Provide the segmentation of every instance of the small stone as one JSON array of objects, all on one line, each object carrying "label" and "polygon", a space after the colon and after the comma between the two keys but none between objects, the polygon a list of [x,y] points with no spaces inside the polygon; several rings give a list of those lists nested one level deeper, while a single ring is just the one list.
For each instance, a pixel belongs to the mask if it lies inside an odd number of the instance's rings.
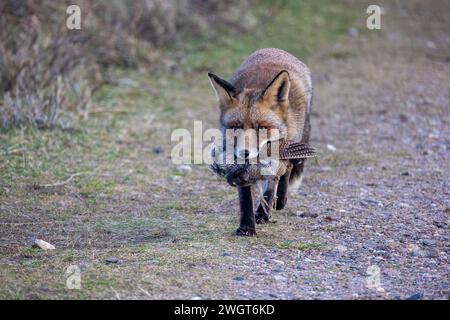
[{"label": "small stone", "polygon": [[38,247],[44,250],[54,250],[55,248],[55,246],[43,240],[39,239],[34,239],[33,242],[32,246],[34,247]]},{"label": "small stone", "polygon": [[432,41],[428,40],[430,41],[426,41],[426,46],[431,49],[435,49],[437,48],[436,44]]},{"label": "small stone", "polygon": [[434,246],[436,243],[436,241],[431,239],[425,239],[421,240],[421,243],[426,246]]},{"label": "small stone", "polygon": [[400,174],[403,176],[408,176],[411,174],[407,171],[403,172]]},{"label": "small stone", "polygon": [[116,257],[112,256],[110,257],[109,257],[105,260],[106,264],[119,264],[121,261]]},{"label": "small stone", "polygon": [[224,251],[223,256],[231,256],[231,253],[225,252]]},{"label": "small stone", "polygon": [[238,281],[245,281],[245,278],[241,276],[236,276],[238,277],[233,278],[233,280]]},{"label": "small stone", "polygon": [[176,175],[171,177],[173,181],[177,183],[181,183],[183,180],[184,179],[180,176]]},{"label": "small stone", "polygon": [[435,251],[427,251],[425,255],[426,258],[437,258],[439,257],[439,253]]},{"label": "small stone", "polygon": [[406,115],[402,114],[399,115],[399,120],[403,123],[409,122],[408,121],[408,117]]},{"label": "small stone", "polygon": [[153,153],[158,154],[162,153],[163,151],[162,147],[158,146],[154,147],[153,146],[152,151]]},{"label": "small stone", "polygon": [[333,151],[331,152],[336,152],[337,150],[337,149],[334,145],[330,144],[326,144],[328,145],[326,146],[328,150]]},{"label": "small stone", "polygon": [[272,271],[278,273],[284,272],[284,269],[280,268],[277,268]]},{"label": "small stone", "polygon": [[303,212],[301,213],[297,216],[304,218],[317,218],[318,216],[318,214],[317,213]]},{"label": "small stone", "polygon": [[274,275],[274,279],[277,281],[283,281],[287,280],[287,278],[283,276],[279,275]]},{"label": "small stone", "polygon": [[282,265],[286,264],[284,262],[280,260],[272,259],[271,261],[278,264]]},{"label": "small stone", "polygon": [[186,174],[191,172],[192,170],[191,166],[190,165],[186,165],[185,164],[177,166],[177,168],[176,168],[178,172]]},{"label": "small stone", "polygon": [[446,228],[446,224],[445,222],[437,221],[433,221],[433,224],[438,228]]},{"label": "small stone", "polygon": [[351,37],[358,37],[359,33],[357,29],[353,27],[352,27],[348,29],[348,35]]},{"label": "small stone", "polygon": [[423,298],[423,294],[420,292],[418,292],[412,295],[405,299],[408,300],[419,300]]},{"label": "small stone", "polygon": [[416,257],[422,257],[422,258],[427,256],[427,252],[423,250],[414,250],[413,252],[413,256]]}]

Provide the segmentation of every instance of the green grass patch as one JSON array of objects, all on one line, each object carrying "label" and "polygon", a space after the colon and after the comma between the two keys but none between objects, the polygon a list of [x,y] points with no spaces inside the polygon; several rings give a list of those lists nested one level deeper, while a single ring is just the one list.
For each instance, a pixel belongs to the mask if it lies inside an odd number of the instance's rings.
[{"label": "green grass patch", "polygon": [[290,0],[286,1],[261,1],[260,5],[254,8],[254,14],[260,21],[257,27],[247,34],[236,35],[225,30],[221,32],[220,36],[210,40],[207,36],[198,37],[189,42],[175,45],[171,50],[181,50],[188,52],[187,59],[188,66],[198,72],[214,71],[227,77],[232,70],[237,67],[246,56],[260,48],[271,47],[281,48],[295,55],[301,59],[306,59],[325,43],[335,40],[337,36],[345,33],[357,17],[358,11],[355,4],[347,6],[335,1],[327,0],[323,1],[305,0],[301,1]]}]

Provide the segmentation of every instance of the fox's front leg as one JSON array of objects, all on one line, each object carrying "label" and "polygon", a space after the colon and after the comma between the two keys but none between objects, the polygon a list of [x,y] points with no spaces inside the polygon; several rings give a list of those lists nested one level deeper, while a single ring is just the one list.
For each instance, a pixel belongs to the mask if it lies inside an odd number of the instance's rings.
[{"label": "fox's front leg", "polygon": [[255,216],[253,208],[253,204],[252,187],[250,186],[244,186],[242,187],[238,187],[240,206],[240,226],[235,233],[240,236],[251,236],[256,235],[256,225]]}]

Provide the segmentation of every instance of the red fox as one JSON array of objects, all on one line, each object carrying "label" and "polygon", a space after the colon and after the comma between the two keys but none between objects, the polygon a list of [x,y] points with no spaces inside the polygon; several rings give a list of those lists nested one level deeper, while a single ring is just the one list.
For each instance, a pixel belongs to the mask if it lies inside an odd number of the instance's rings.
[{"label": "red fox", "polygon": [[[279,138],[308,144],[310,132],[310,115],[313,91],[310,71],[306,65],[289,53],[280,49],[272,48],[258,50],[245,59],[241,65],[234,73],[228,82],[211,73],[207,73],[217,96],[220,112],[220,126],[225,138],[225,129],[242,129],[267,130],[268,134],[274,129],[278,130]],[[285,170],[264,182],[261,200],[255,215],[254,208],[254,202],[256,190],[255,184],[249,184],[237,173],[235,183],[238,188],[241,215],[240,226],[237,230],[237,235],[249,236],[256,235],[256,223],[269,222],[271,208],[278,210],[282,209],[286,206],[288,188],[298,188],[301,182],[305,160],[298,161],[288,160]],[[249,149],[246,147],[234,151],[237,156],[247,159],[257,156],[258,150]]]}]

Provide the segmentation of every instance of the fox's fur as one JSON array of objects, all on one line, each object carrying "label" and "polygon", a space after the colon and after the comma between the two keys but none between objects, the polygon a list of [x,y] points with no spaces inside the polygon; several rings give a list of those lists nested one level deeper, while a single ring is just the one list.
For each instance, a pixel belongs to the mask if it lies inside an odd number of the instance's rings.
[{"label": "fox's fur", "polygon": [[[270,133],[270,129],[278,129],[281,138],[299,142],[308,143],[310,131],[310,115],[313,91],[311,77],[308,67],[294,56],[280,49],[270,48],[259,50],[248,56],[227,82],[213,74],[209,73],[210,80],[215,90],[220,109],[220,125],[223,132],[227,129],[238,128],[243,130],[266,128]],[[256,219],[253,210],[254,187],[248,186],[238,187],[241,207],[241,225],[237,232],[240,235],[255,235],[255,222],[261,222],[268,221],[270,214],[270,208],[282,209],[286,205],[288,185],[298,185],[302,177],[304,161],[291,162],[287,165],[287,169],[280,177],[275,177],[265,183],[264,198],[257,210]]]}]

